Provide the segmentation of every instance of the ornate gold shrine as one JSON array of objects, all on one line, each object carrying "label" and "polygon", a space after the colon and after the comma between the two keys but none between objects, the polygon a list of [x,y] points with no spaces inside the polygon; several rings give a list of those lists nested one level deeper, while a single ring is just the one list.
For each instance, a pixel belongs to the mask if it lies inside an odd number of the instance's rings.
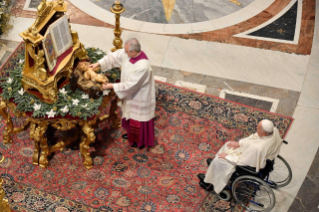
[{"label": "ornate gold shrine", "polygon": [[[94,131],[100,122],[107,120],[112,122],[112,127],[119,128],[121,121],[117,115],[117,98],[113,98],[116,93],[112,90],[109,95],[104,97],[100,108],[100,112],[96,115],[94,119],[85,121],[79,118],[77,119],[60,118],[54,119],[36,118],[27,116],[27,114],[16,109],[16,105],[14,103],[4,100],[1,101],[0,106],[0,114],[5,120],[6,126],[3,133],[3,143],[12,143],[12,135],[26,130],[30,127],[30,137],[34,142],[33,164],[38,165],[43,168],[46,168],[49,164],[48,156],[54,151],[61,150],[72,142],[80,139],[80,151],[81,155],[84,160],[83,164],[87,169],[91,169],[93,166],[93,162],[89,150],[89,145],[95,141],[96,137]],[[46,133],[49,127],[53,127],[54,129],[66,132],[64,137],[49,148]],[[14,129],[11,117],[7,110],[9,110],[17,117],[27,117],[24,126]],[[109,114],[101,116],[102,109],[106,107],[111,100],[111,105]],[[77,128],[81,129],[76,134],[68,135],[67,131],[73,128]]]},{"label": "ornate gold shrine", "polygon": [[44,56],[42,41],[44,39],[44,35],[49,25],[64,15],[67,10],[67,4],[62,0],[58,0],[57,2],[42,0],[37,9],[37,18],[30,28],[19,34],[25,40],[25,63],[22,74],[22,85],[25,91],[36,96],[46,103],[53,103],[57,101],[58,90],[69,82],[68,80],[74,68],[75,59],[83,60],[88,59],[87,53],[82,43],[80,43],[77,32],[71,31],[73,43],[73,48],[72,52],[65,56],[61,63],[57,65],[54,75],[49,75],[46,70],[47,68],[46,59]]},{"label": "ornate gold shrine", "polygon": [[[78,117],[68,118],[33,118],[32,114],[17,110],[16,104],[13,103],[14,99],[0,101],[0,114],[5,120],[6,126],[3,132],[3,143],[12,143],[12,136],[20,132],[30,129],[30,137],[34,142],[33,164],[45,168],[49,165],[48,157],[53,151],[61,150],[74,141],[79,140],[79,146],[81,155],[84,160],[83,165],[88,169],[93,168],[93,162],[89,150],[89,145],[94,142],[96,138],[94,130],[102,121],[107,120],[112,122],[112,127],[120,127],[121,120],[116,113],[118,98],[115,94],[114,89],[108,95],[103,97],[102,103],[100,106],[100,112],[89,120],[84,120]],[[87,53],[80,41],[76,32],[71,31],[72,41],[73,41],[72,52],[68,54],[56,68],[55,74],[49,76],[47,72],[47,66],[44,55],[42,43],[43,37],[49,25],[64,15],[67,9],[66,3],[62,0],[54,2],[42,0],[37,9],[37,18],[33,25],[25,31],[19,34],[25,40],[25,63],[23,68],[21,84],[25,91],[48,103],[58,102],[57,95],[60,88],[69,83],[69,79],[78,60],[83,60],[88,59]],[[48,135],[51,129],[53,129],[65,132],[59,141],[50,146],[48,144]],[[26,117],[23,127],[14,127],[12,121],[9,111],[16,117]],[[102,111],[111,101],[111,106],[108,114],[102,116]],[[68,132],[73,129],[77,132],[73,134]],[[116,46],[116,49],[120,48],[120,46]]]}]

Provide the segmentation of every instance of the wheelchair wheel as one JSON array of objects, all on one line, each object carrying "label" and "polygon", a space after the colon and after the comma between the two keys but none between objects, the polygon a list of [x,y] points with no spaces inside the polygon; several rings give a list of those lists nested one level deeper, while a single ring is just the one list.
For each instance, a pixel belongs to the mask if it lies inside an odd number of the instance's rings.
[{"label": "wheelchair wheel", "polygon": [[225,201],[230,201],[231,197],[232,197],[230,191],[228,190],[223,190],[222,192],[218,194],[219,199]]},{"label": "wheelchair wheel", "polygon": [[275,158],[274,167],[272,172],[270,172],[268,182],[269,180],[270,187],[274,188],[283,187],[289,184],[292,178],[292,173],[291,169],[289,165],[284,158],[279,155]]},{"label": "wheelchair wheel", "polygon": [[232,192],[234,199],[244,207],[247,211],[262,212],[267,212],[271,211],[274,206],[276,201],[275,196],[272,190],[267,183],[260,179],[256,177],[246,175],[237,178],[232,184]]}]

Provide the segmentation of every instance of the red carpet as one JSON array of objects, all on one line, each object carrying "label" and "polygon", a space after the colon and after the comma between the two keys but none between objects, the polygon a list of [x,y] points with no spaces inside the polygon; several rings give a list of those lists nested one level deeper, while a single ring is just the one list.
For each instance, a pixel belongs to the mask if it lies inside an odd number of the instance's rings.
[{"label": "red carpet", "polygon": [[[23,132],[15,136],[11,145],[4,145],[1,141],[0,146],[3,154],[7,157],[4,163],[0,165],[0,172],[5,181],[4,188],[12,209],[16,211],[39,211],[72,212],[133,211],[152,212],[156,211],[179,212],[204,211],[211,207],[212,202],[220,211],[242,211],[242,208],[235,204],[217,200],[214,195],[208,196],[211,200],[209,204],[204,202],[207,193],[199,187],[196,175],[200,172],[204,173],[207,168],[205,160],[213,156],[224,143],[229,140],[237,140],[254,132],[259,120],[265,118],[272,119],[283,137],[292,123],[291,118],[258,110],[210,96],[203,95],[162,83],[156,83],[157,98],[156,119],[156,146],[149,151],[132,148],[121,137],[123,129],[111,129],[108,123],[102,124],[98,130],[96,143],[92,144],[91,153],[94,159],[94,168],[88,171],[83,167],[79,151],[75,145],[60,152],[56,152],[51,159],[47,170],[32,165],[33,142],[29,138],[28,132]],[[17,55],[14,54],[9,61],[10,65],[15,65]],[[23,120],[14,118],[13,121],[15,125],[21,125]],[[5,66],[1,71],[3,76],[11,67]],[[3,119],[0,124],[1,137],[5,125]]]}]

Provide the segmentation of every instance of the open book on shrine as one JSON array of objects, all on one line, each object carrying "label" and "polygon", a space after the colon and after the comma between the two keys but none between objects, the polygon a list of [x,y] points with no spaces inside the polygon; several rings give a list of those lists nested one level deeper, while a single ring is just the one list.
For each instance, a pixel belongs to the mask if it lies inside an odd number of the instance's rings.
[{"label": "open book on shrine", "polygon": [[44,36],[43,43],[43,48],[45,52],[46,57],[48,66],[50,72],[52,72],[57,64],[58,58],[62,55],[73,46],[73,43],[68,21],[67,16],[63,16],[57,20],[49,26]]}]

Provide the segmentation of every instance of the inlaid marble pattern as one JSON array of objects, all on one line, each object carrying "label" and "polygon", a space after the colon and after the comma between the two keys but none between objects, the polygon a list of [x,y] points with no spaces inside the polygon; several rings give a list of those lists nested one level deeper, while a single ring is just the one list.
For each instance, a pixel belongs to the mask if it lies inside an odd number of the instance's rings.
[{"label": "inlaid marble pattern", "polygon": [[283,15],[278,19],[272,23],[267,26],[249,34],[249,35],[254,36],[269,38],[273,38],[277,39],[293,41],[294,39],[296,27],[297,15],[297,11],[298,1],[296,1],[296,3]]},{"label": "inlaid marble pattern", "polygon": [[[208,41],[226,43],[237,45],[266,49],[283,52],[310,55],[313,37],[315,13],[315,0],[302,0],[302,17],[299,41],[298,45],[289,44],[260,40],[243,38],[233,37],[233,35],[247,31],[269,20],[277,14],[289,4],[290,0],[275,0],[273,4],[253,18],[230,27],[210,32],[189,34],[169,35],[187,39],[203,40]],[[64,1],[68,3],[68,13],[71,18],[71,23],[74,23],[102,27],[113,28],[113,25],[105,23],[90,16],[77,8],[67,0]],[[15,4],[10,13],[15,16],[29,18],[36,18],[36,13],[32,11],[27,11],[23,10],[26,0],[16,0]]]},{"label": "inlaid marble pattern", "polygon": [[[170,19],[166,17],[167,10],[164,9],[166,5],[175,0],[161,1],[163,0],[122,0],[121,3],[125,5],[126,11],[122,14],[124,17],[146,22],[169,24],[179,24],[200,22],[207,21],[219,18],[233,13],[245,7],[251,3],[256,0],[240,0],[241,5],[235,4],[227,0],[199,0],[195,1],[191,0],[176,0]],[[92,2],[108,11],[114,2],[114,0],[90,0]]]},{"label": "inlaid marble pattern", "polygon": [[273,103],[268,101],[259,100],[257,99],[251,98],[235,95],[230,94],[226,93],[225,99],[240,103],[246,105],[268,111],[270,111]]},{"label": "inlaid marble pattern", "polygon": [[291,53],[304,54],[309,55],[311,51],[312,42],[314,30],[315,6],[315,0],[302,0],[302,17],[300,33],[298,45],[287,44],[262,40],[252,39],[233,37],[232,36],[249,30],[269,20],[277,14],[289,4],[291,0],[281,0],[279,1],[275,1],[272,5],[262,12],[256,16],[248,20],[236,25],[232,26],[219,30],[208,32],[185,35],[170,35],[172,36],[176,36],[188,39],[204,40],[217,42],[224,43],[228,43],[236,45],[248,46],[258,48],[266,49]]},{"label": "inlaid marble pattern", "polygon": [[152,66],[153,71],[154,75],[167,78],[167,83],[174,84],[179,81],[183,81],[202,85],[206,87],[205,93],[219,97],[221,91],[230,89],[230,86],[233,91],[249,94],[254,96],[258,96],[263,97],[280,100],[276,108],[275,112],[287,116],[292,116],[296,107],[300,94],[300,92],[292,91],[285,89],[273,88],[273,87],[258,85],[251,83],[242,82],[233,80],[226,79],[205,75],[176,70],[154,66]]},{"label": "inlaid marble pattern", "polygon": [[31,0],[30,3],[29,8],[33,8],[36,9],[39,4],[40,4],[41,0]]}]

